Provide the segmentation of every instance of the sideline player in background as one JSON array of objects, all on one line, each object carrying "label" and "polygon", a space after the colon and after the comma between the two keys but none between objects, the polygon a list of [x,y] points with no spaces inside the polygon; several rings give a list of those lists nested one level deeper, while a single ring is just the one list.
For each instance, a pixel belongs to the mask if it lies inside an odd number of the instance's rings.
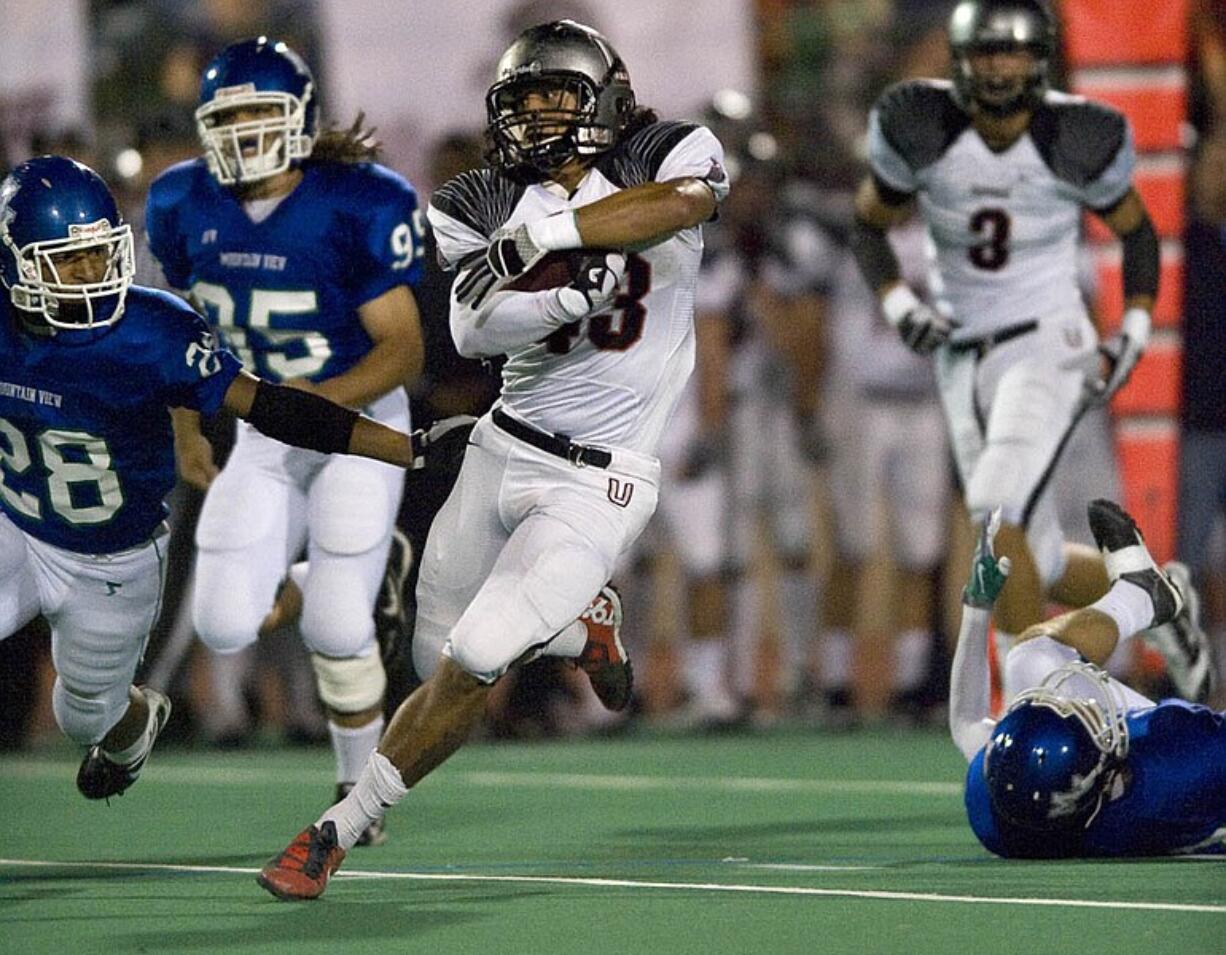
[{"label": "sideline player in background", "polygon": [[131,683],[160,606],[166,537],[164,498],[174,484],[175,466],[169,407],[183,407],[210,414],[223,407],[266,435],[321,453],[347,451],[406,467],[412,460],[408,437],[313,395],[248,376],[188,306],[167,293],[133,286],[134,241],[105,182],[88,168],[64,157],[40,157],[19,165],[0,185],[0,278],[7,293],[0,314],[0,640],[43,614],[52,628],[52,657],[57,674],[52,699],[56,722],[70,739],[89,747],[76,781],[87,799],[120,795],[136,780],[171,709],[170,700],[155,690]]},{"label": "sideline player in background", "polygon": [[[1056,52],[1055,21],[1043,0],[965,0],[953,8],[949,28],[954,81],[906,81],[885,92],[871,112],[868,144],[871,173],[858,190],[853,248],[865,278],[879,296],[884,314],[916,352],[935,353],[938,381],[968,508],[977,521],[999,506],[1003,517],[998,545],[1014,566],[996,618],[1002,632],[1013,636],[1040,620],[1046,596],[1068,606],[1085,606],[1103,593],[1107,585],[1100,558],[1088,548],[1066,545],[1047,487],[1066,441],[1089,402],[1106,402],[1124,384],[1148,342],[1159,271],[1158,237],[1131,182],[1135,156],[1131,131],[1124,117],[1112,108],[1048,89],[1049,66]],[[1078,289],[1076,245],[1085,208],[1099,216],[1122,241],[1125,311],[1121,332],[1100,346]],[[935,309],[924,304],[904,281],[884,233],[907,217],[916,203],[935,244]]]},{"label": "sideline player in background", "polygon": [[1106,595],[1091,605],[1024,630],[1005,661],[1006,687],[1013,701],[998,723],[989,719],[989,680],[986,650],[991,609],[1010,572],[1008,558],[996,559],[991,545],[1000,521],[997,512],[983,528],[964,598],[963,617],[951,682],[950,729],[954,740],[969,762],[965,798],[969,822],[983,846],[999,856],[1024,858],[1226,853],[1226,714],[1176,700],[1154,703],[1100,670],[1119,642],[1176,619],[1185,598],[1171,578],[1156,567],[1133,520],[1114,503],[1099,499],[1088,506],[1090,529],[1103,554],[1111,585]]},{"label": "sideline player in background", "polygon": [[[615,592],[604,586],[618,558],[634,541],[655,509],[660,468],[654,452],[694,361],[693,293],[702,251],[701,228],[728,190],[720,144],[703,126],[658,120],[652,111],[637,106],[625,65],[604,36],[565,19],[530,28],[503,54],[487,98],[493,168],[462,175],[434,194],[429,215],[442,258],[460,271],[453,291],[451,326],[460,353],[471,356],[507,354],[500,403],[474,428],[458,484],[430,530],[418,591],[417,645],[442,647],[434,673],[401,706],[351,794],[302,831],[259,875],[261,885],[282,899],[316,898],[359,835],[461,745],[481,715],[490,689],[513,663],[543,652],[578,660],[604,703],[615,710],[629,702],[631,669],[617,635],[621,607]],[[510,289],[552,250],[593,249],[575,268],[568,284],[528,292]]]},{"label": "sideline player in background", "polygon": [[[319,120],[313,78],[305,63],[284,44],[261,37],[229,45],[204,71],[196,120],[206,156],[168,169],[151,186],[146,215],[150,246],[169,283],[201,308],[247,367],[299,390],[314,392],[401,429],[409,428],[405,383],[418,373],[422,359],[421,330],[411,288],[420,275],[422,226],[415,191],[402,177],[373,162],[377,149],[360,127],[317,134]],[[254,642],[261,627],[275,626],[274,596],[305,543],[307,551],[299,629],[311,656],[335,751],[338,796],[351,786],[384,730],[382,703],[386,683],[371,615],[384,573],[404,472],[376,463],[326,457],[285,447],[241,425],[235,449],[210,488],[198,523],[193,617],[196,630],[210,650],[232,654]],[[193,421],[178,417],[178,436],[184,473],[211,469],[211,451]],[[385,838],[378,827],[363,835],[365,845]]]}]

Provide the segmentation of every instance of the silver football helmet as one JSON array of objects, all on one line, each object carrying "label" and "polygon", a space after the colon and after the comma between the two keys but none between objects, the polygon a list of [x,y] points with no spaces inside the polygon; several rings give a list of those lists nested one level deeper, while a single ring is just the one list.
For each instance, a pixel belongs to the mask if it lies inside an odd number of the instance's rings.
[{"label": "silver football helmet", "polygon": [[498,61],[496,79],[486,97],[491,164],[505,171],[545,173],[558,169],[573,158],[594,156],[612,147],[634,112],[636,101],[625,64],[606,38],[593,29],[570,20],[558,20],[527,29],[515,40]]},{"label": "silver football helmet", "polygon": [[[966,109],[974,108],[995,116],[1005,116],[1037,107],[1048,87],[1050,63],[1056,52],[1056,32],[1054,19],[1044,0],[964,0],[954,7],[950,17],[948,32],[955,90],[960,104]],[[972,64],[972,57],[994,53],[1024,51],[1032,54],[1035,63],[1027,74],[1019,77],[976,72]]]}]

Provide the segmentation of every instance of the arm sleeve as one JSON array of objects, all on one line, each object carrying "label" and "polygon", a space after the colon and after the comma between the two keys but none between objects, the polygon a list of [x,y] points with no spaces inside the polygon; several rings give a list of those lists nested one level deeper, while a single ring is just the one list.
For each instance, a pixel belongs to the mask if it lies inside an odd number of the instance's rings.
[{"label": "arm sleeve", "polygon": [[219,345],[217,337],[199,316],[183,303],[167,326],[175,331],[167,337],[171,353],[157,364],[162,374],[167,406],[192,409],[205,414],[213,414],[221,408],[228,388],[240,371],[242,365],[234,355]]},{"label": "arm sleeve", "polygon": [[870,112],[867,139],[867,151],[869,164],[873,174],[895,192],[910,195],[917,191],[919,184],[914,171],[909,163],[889,142],[882,128],[880,109],[876,107]]},{"label": "arm sleeve", "polygon": [[533,292],[511,291],[496,292],[486,297],[479,309],[473,309],[459,303],[454,296],[458,280],[451,290],[450,325],[454,342],[460,355],[467,358],[482,358],[505,354],[538,342],[568,321],[558,306],[556,289]]},{"label": "arm sleeve", "polygon": [[372,207],[364,210],[351,268],[359,302],[369,302],[398,285],[417,286],[423,270],[424,247],[423,224],[416,193],[408,183],[389,179],[380,180],[379,194]]},{"label": "arm sleeve", "polygon": [[990,690],[987,653],[987,645],[990,615],[988,610],[963,605],[960,632],[952,666],[949,715],[950,732],[953,740],[969,762],[988,741],[993,723],[990,719]]}]

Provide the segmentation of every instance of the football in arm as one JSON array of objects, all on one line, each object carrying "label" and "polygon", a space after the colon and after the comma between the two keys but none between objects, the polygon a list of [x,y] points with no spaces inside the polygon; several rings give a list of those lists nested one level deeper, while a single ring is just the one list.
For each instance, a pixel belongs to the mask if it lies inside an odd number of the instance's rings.
[{"label": "football in arm", "polygon": [[510,281],[503,289],[507,290],[533,292],[562,287],[570,284],[581,272],[587,262],[596,256],[590,250],[564,250],[548,252],[526,272]]}]

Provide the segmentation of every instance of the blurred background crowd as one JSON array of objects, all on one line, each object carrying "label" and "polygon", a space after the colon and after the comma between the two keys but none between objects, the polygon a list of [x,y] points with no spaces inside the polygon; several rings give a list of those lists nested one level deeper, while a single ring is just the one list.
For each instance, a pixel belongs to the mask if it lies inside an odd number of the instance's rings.
[{"label": "blurred background crowd", "polygon": [[[832,731],[887,720],[911,726],[940,723],[969,540],[929,363],[911,354],[883,321],[846,248],[869,106],[886,85],[904,78],[947,75],[946,0],[708,0],[692,5],[616,0],[355,0],[0,0],[0,167],[42,153],[70,154],[103,173],[139,230],[146,186],[162,169],[200,153],[193,117],[202,66],[227,42],[260,33],[282,37],[314,67],[325,119],[347,126],[362,109],[384,145],[384,162],[409,177],[423,197],[453,174],[481,163],[482,99],[498,51],[525,25],[568,15],[604,31],[626,59],[640,99],[668,115],[709,124],[725,145],[734,189],[708,239],[697,305],[700,364],[664,443],[665,485],[658,514],[619,576],[639,691],[630,715],[612,722],[567,667],[538,663],[504,682],[488,725],[497,737],[609,732],[642,723],[685,731],[787,725]],[[1187,116],[1176,161],[1185,172],[1180,493],[1176,553],[1192,566],[1205,598],[1205,621],[1221,643],[1226,634],[1226,400],[1222,389],[1226,329],[1226,3],[1196,0],[1188,4]],[[204,745],[235,746],[272,739],[312,745],[327,738],[304,649],[290,634],[264,639],[251,653],[215,659],[194,640],[183,595],[190,582],[191,531],[202,496],[181,485],[171,500],[175,534],[166,604],[139,678],[176,694],[176,716],[165,736]],[[412,394],[416,421],[487,408],[497,394],[496,370],[458,358],[448,341],[446,277],[434,272],[418,292],[428,349],[427,370]],[[0,748],[18,748],[52,741],[48,636],[33,626],[0,644]],[[1083,506],[1093,496],[1122,497],[1113,419],[1105,409],[1085,418],[1053,481],[1068,536],[1089,541]],[[1162,693],[1161,660],[1138,648],[1112,664],[1154,693]],[[923,289],[925,236],[918,226],[894,236],[910,283]],[[1088,251],[1083,292],[1092,303],[1100,292]],[[229,423],[217,420],[211,434],[223,452]]]}]

